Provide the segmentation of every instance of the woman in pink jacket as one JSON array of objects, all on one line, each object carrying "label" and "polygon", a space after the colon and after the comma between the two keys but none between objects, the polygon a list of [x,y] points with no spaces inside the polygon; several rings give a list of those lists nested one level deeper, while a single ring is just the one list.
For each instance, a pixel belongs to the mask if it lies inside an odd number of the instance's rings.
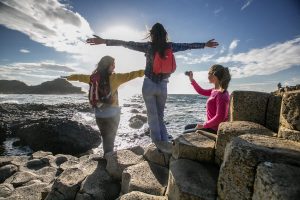
[{"label": "woman in pink jacket", "polygon": [[190,124],[185,127],[186,132],[192,132],[187,129],[201,129],[213,133],[217,133],[218,127],[220,123],[228,120],[228,116],[230,96],[227,90],[229,83],[231,79],[231,76],[227,67],[226,68],[221,65],[214,65],[210,67],[208,74],[208,79],[210,83],[214,84],[214,88],[210,89],[204,89],[199,86],[193,78],[193,73],[190,71],[188,75],[192,85],[199,95],[207,96],[208,98],[206,105],[206,120],[203,124],[197,123],[199,124]]}]

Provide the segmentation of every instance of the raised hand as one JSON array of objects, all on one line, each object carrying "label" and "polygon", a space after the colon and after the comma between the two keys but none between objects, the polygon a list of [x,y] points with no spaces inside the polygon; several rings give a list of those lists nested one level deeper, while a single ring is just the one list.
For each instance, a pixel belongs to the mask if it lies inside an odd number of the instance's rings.
[{"label": "raised hand", "polygon": [[207,43],[206,41],[205,47],[215,48],[220,44],[214,40],[216,39],[213,39],[209,40]]},{"label": "raised hand", "polygon": [[89,38],[85,41],[91,45],[104,44],[106,43],[106,40],[96,35],[92,35],[95,37],[91,38]]},{"label": "raised hand", "polygon": [[189,73],[189,78],[191,82],[193,79],[193,72],[191,70]]}]

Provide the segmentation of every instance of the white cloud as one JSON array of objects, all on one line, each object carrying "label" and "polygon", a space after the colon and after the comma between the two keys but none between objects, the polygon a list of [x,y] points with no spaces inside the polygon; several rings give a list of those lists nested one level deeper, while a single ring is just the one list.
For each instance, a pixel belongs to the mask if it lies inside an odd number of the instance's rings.
[{"label": "white cloud", "polygon": [[8,28],[19,31],[29,36],[34,41],[44,44],[45,46],[52,47],[58,51],[63,51],[71,53],[80,53],[83,46],[85,46],[82,40],[84,40],[93,33],[87,21],[79,14],[68,9],[67,5],[62,4],[57,0],[42,0],[38,1],[32,0],[23,1],[13,0],[2,0],[0,3],[0,23]]},{"label": "white cloud", "polygon": [[241,10],[243,10],[251,4],[253,0],[246,0],[246,1],[241,8]]},{"label": "white cloud", "polygon": [[229,52],[232,53],[232,51],[238,46],[238,42],[241,40],[235,39],[234,39],[229,46]]},{"label": "white cloud", "polygon": [[189,54],[185,54],[175,55],[176,59],[181,60],[182,60],[184,64],[199,64],[208,62],[212,61],[212,58],[217,54],[213,53],[215,54],[204,54],[200,56],[196,56],[196,57],[193,55]]},{"label": "white cloud", "polygon": [[30,53],[30,51],[26,49],[20,49],[20,52],[23,53]]},{"label": "white cloud", "polygon": [[281,71],[289,68],[295,66],[299,66],[300,62],[300,36],[295,39],[291,40],[281,43],[272,44],[266,47],[258,49],[253,49],[245,53],[240,53],[226,56],[215,59],[219,63],[223,63],[227,64],[232,67],[230,68],[234,78],[246,77],[254,75],[266,75]]}]

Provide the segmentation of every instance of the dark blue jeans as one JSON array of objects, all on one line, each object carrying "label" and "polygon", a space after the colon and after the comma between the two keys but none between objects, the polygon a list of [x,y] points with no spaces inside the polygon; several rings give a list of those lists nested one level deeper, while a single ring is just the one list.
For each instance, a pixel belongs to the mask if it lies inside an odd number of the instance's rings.
[{"label": "dark blue jeans", "polygon": [[142,92],[146,107],[147,110],[148,122],[150,130],[150,135],[153,142],[158,141],[168,141],[168,139],[166,127],[164,121],[164,113],[165,105],[167,97],[167,89],[168,79],[166,79],[158,83],[153,82],[152,80],[146,77],[145,78],[143,84]]},{"label": "dark blue jeans", "polygon": [[99,128],[103,143],[103,147],[104,153],[105,154],[109,152],[113,151],[114,147],[114,143],[120,120],[120,114],[118,114],[114,116],[109,118],[96,118],[96,122],[98,127]]}]

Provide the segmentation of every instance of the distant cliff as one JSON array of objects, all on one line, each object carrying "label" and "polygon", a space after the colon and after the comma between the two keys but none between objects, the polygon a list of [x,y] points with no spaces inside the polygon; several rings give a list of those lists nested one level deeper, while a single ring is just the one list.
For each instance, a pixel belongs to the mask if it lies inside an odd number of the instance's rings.
[{"label": "distant cliff", "polygon": [[80,87],[76,87],[64,79],[56,79],[54,80],[45,82],[39,85],[33,86],[29,86],[24,83],[20,81],[14,80],[0,80],[0,93],[9,94],[73,94],[84,93],[81,89]]}]

